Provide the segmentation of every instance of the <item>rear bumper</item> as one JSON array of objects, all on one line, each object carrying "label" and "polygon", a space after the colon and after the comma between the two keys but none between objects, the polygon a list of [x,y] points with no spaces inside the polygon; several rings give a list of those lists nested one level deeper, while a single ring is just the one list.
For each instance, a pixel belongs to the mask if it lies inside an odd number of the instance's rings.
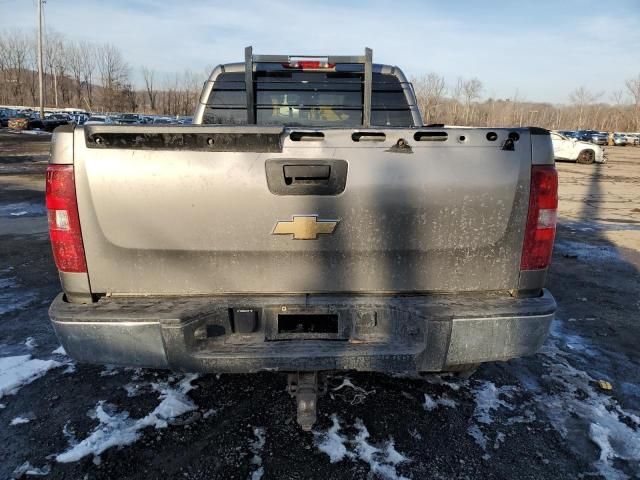
[{"label": "rear bumper", "polygon": [[[84,362],[171,369],[180,371],[238,373],[272,370],[286,371],[345,370],[396,372],[443,371],[462,365],[507,359],[535,353],[545,341],[556,307],[555,299],[546,290],[537,298],[513,298],[504,293],[413,296],[330,296],[226,297],[105,299],[89,305],[67,303],[61,293],[50,306],[50,316],[57,335],[68,354],[77,361]],[[333,315],[338,319],[336,332],[331,334],[295,334],[278,332],[278,319],[282,312]],[[235,333],[230,311],[237,308],[256,310],[256,331],[247,334]]]}]

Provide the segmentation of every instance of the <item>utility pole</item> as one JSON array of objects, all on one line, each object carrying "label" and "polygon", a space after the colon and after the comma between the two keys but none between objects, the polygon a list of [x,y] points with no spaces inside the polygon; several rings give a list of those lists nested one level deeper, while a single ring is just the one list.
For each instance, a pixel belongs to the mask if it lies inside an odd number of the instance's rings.
[{"label": "utility pole", "polygon": [[39,102],[40,118],[44,120],[44,96],[43,73],[43,41],[42,36],[43,0],[38,0],[38,23],[37,46],[38,75],[39,83]]}]

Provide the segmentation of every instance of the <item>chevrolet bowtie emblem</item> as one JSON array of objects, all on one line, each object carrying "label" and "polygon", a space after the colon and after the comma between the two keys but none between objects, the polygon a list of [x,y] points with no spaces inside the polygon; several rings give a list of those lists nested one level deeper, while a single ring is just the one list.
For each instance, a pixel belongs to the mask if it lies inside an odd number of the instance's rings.
[{"label": "chevrolet bowtie emblem", "polygon": [[315,214],[308,216],[293,216],[292,221],[278,221],[275,226],[272,234],[277,235],[293,235],[293,240],[316,240],[319,234],[332,234],[340,220],[319,220]]}]

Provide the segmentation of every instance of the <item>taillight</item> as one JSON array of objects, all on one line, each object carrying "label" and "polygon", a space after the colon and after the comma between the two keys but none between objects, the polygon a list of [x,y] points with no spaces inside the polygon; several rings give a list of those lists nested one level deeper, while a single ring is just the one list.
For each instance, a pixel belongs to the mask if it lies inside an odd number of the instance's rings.
[{"label": "taillight", "polygon": [[547,268],[550,263],[556,230],[556,225],[558,198],[558,181],[556,167],[551,165],[537,166],[532,166],[528,215],[521,264],[521,270],[535,270]]},{"label": "taillight", "polygon": [[65,272],[87,272],[87,268],[80,227],[75,186],[73,165],[54,165],[48,165],[46,177],[46,202],[49,230],[54,259],[58,270]]}]

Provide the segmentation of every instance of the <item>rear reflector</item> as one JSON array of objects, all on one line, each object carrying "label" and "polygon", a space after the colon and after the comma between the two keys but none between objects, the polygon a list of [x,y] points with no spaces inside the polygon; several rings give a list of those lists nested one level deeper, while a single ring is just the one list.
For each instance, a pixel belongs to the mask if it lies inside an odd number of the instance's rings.
[{"label": "rear reflector", "polygon": [[46,202],[50,237],[52,246],[54,259],[58,270],[65,272],[87,272],[87,268],[80,227],[75,186],[73,165],[49,165],[47,169],[46,182]]},{"label": "rear reflector", "polygon": [[556,225],[558,198],[557,190],[558,186],[557,172],[554,166],[548,165],[540,166],[532,165],[529,207],[521,264],[521,270],[537,270],[547,268],[550,263],[556,230]]}]

